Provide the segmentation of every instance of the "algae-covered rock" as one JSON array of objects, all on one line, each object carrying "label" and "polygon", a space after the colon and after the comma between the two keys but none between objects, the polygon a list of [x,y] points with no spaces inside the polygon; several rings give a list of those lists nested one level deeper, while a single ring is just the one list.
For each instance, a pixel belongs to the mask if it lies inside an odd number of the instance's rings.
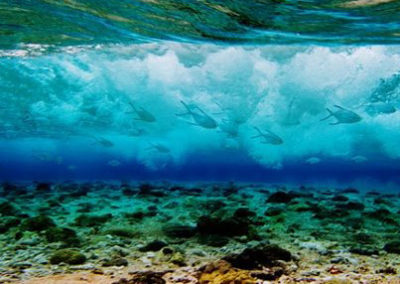
[{"label": "algae-covered rock", "polygon": [[360,233],[357,233],[353,236],[355,241],[358,243],[367,244],[373,244],[374,242],[374,238],[369,234],[362,232],[358,232]]},{"label": "algae-covered rock", "polygon": [[349,252],[361,255],[371,256],[372,255],[377,255],[379,254],[379,250],[374,247],[370,246],[356,244],[350,248],[349,251]]},{"label": "algae-covered rock", "polygon": [[360,211],[364,210],[365,206],[365,205],[359,202],[353,201],[349,201],[349,202],[342,204],[337,204],[336,207],[337,209],[342,210],[351,210]]},{"label": "algae-covered rock", "polygon": [[12,216],[3,216],[5,217],[1,217],[0,222],[0,234],[5,233],[10,229],[13,227],[18,226],[20,223],[20,219]]},{"label": "algae-covered rock", "polygon": [[123,278],[118,281],[111,283],[114,284],[164,284],[167,282],[161,277],[166,273],[162,272],[145,271],[143,272],[137,272],[133,273],[130,279]]},{"label": "algae-covered rock", "polygon": [[256,216],[256,213],[245,207],[240,207],[242,208],[238,208],[234,213],[234,217],[239,218],[245,218],[252,217]]},{"label": "algae-covered rock", "polygon": [[159,240],[155,240],[153,241],[152,241],[147,244],[139,249],[139,251],[143,252],[154,251],[158,251],[160,250],[164,247],[168,245],[166,242]]},{"label": "algae-covered rock", "polygon": [[76,226],[85,227],[94,227],[103,225],[103,224],[112,219],[112,214],[97,215],[93,215],[83,214],[75,218],[75,224]]},{"label": "algae-covered rock", "polygon": [[208,264],[200,269],[200,273],[198,279],[200,284],[210,284],[233,283],[254,284],[258,283],[257,279],[250,275],[250,271],[237,269],[232,267],[228,262],[221,260]]},{"label": "algae-covered rock", "polygon": [[385,244],[383,249],[387,252],[390,253],[400,254],[400,241],[392,241]]},{"label": "algae-covered rock", "polygon": [[80,241],[75,231],[71,229],[67,228],[63,228],[53,227],[54,228],[49,228],[45,233],[46,240],[49,242],[62,242],[69,246],[78,246],[80,245]]},{"label": "algae-covered rock", "polygon": [[50,263],[53,264],[65,263],[67,264],[76,265],[85,263],[86,259],[85,255],[74,249],[60,249],[62,250],[58,250],[55,252],[53,254],[50,258]]},{"label": "algae-covered rock", "polygon": [[198,219],[197,226],[197,230],[202,234],[214,234],[218,235],[231,236],[246,235],[249,230],[249,221],[245,218],[241,218],[229,217],[221,219],[217,217],[203,216]]},{"label": "algae-covered rock", "polygon": [[170,261],[170,262],[179,266],[184,266],[186,265],[185,260],[185,256],[180,252],[176,252],[171,256]]},{"label": "algae-covered rock", "polygon": [[297,196],[291,193],[287,193],[282,191],[277,191],[269,196],[267,200],[267,203],[289,203],[292,199],[296,197]]},{"label": "algae-covered rock", "polygon": [[7,201],[5,201],[0,203],[0,214],[4,216],[12,216],[16,215],[17,211],[14,205],[11,203]]},{"label": "algae-covered rock", "polygon": [[332,201],[339,202],[345,202],[349,200],[349,198],[347,196],[339,194],[340,195],[335,195],[332,199]]},{"label": "algae-covered rock", "polygon": [[269,217],[276,216],[277,216],[283,213],[284,213],[284,209],[280,207],[270,207],[265,211],[264,215],[267,216],[271,216]]},{"label": "algae-covered rock", "polygon": [[233,267],[244,269],[260,269],[264,266],[269,267],[274,266],[277,260],[289,261],[293,258],[290,252],[276,245],[268,244],[260,244],[250,248],[247,248],[238,254],[233,254],[222,258],[230,263],[231,263]]},{"label": "algae-covered rock", "polygon": [[229,238],[219,235],[211,235],[203,234],[198,237],[198,241],[201,245],[202,244],[214,247],[221,247],[227,245],[229,242]]},{"label": "algae-covered rock", "polygon": [[42,191],[47,192],[51,190],[52,186],[52,184],[48,183],[37,183],[36,186],[36,190],[38,191]]},{"label": "algae-covered rock", "polygon": [[165,235],[172,238],[188,238],[193,237],[196,233],[196,228],[192,226],[169,223],[171,224],[166,224],[162,229]]},{"label": "algae-covered rock", "polygon": [[46,230],[50,228],[55,227],[55,223],[54,222],[50,217],[44,215],[40,215],[38,216],[32,217],[27,219],[22,223],[22,227],[27,230],[30,231],[41,231]]},{"label": "algae-covered rock", "polygon": [[128,266],[128,261],[124,258],[119,257],[115,257],[115,258],[104,260],[102,264],[103,267],[120,266]]}]

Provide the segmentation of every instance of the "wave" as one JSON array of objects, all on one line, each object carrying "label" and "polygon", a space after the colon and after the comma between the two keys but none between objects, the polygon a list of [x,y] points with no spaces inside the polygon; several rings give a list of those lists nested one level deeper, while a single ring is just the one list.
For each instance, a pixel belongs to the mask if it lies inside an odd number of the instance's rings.
[{"label": "wave", "polygon": [[[158,170],[174,166],[182,167],[196,155],[203,153],[213,161],[212,157],[237,156],[236,166],[251,161],[267,168],[280,169],[297,163],[301,167],[316,168],[332,160],[344,161],[357,168],[364,164],[379,166],[384,161],[397,161],[389,167],[397,168],[400,151],[398,144],[400,137],[400,77],[397,63],[400,59],[399,47],[393,46],[354,47],[270,46],[266,47],[201,45],[182,43],[155,43],[83,51],[76,54],[58,53],[34,57],[12,57],[0,59],[0,83],[2,87],[0,95],[0,148],[3,159],[27,160],[55,165],[63,169],[75,170],[84,159],[102,156],[103,167],[117,168],[121,165],[135,161],[149,169]],[[80,153],[72,161],[66,162],[75,151]]]},{"label": "wave", "polygon": [[167,40],[176,41],[262,44],[269,43],[280,44],[301,43],[358,44],[375,43],[373,44],[399,43],[400,17],[400,2],[391,0],[356,0],[350,1],[336,0],[314,1],[295,1],[267,0],[247,1],[243,0],[227,1],[210,0],[204,1],[150,0],[127,1],[113,0],[104,2],[85,0],[78,1],[70,0],[64,1],[45,0],[41,1],[7,1],[0,4],[0,48],[29,50],[34,44],[50,50],[60,46],[111,44],[129,44]]}]

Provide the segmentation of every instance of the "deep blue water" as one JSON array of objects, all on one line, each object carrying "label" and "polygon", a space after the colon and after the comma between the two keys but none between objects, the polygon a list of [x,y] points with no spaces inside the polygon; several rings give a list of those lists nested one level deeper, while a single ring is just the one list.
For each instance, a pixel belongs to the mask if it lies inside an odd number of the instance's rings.
[{"label": "deep blue water", "polygon": [[184,1],[109,1],[102,3],[91,1],[48,1],[39,2],[21,1],[0,3],[0,180],[169,180],[185,181],[204,180],[266,182],[395,188],[399,183],[400,161],[400,83],[399,10],[397,1],[286,1],[198,1],[189,3]]}]

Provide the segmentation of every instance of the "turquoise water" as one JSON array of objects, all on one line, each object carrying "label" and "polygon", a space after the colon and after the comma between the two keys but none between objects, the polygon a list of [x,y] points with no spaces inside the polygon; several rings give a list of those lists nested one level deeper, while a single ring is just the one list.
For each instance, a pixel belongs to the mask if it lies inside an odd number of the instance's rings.
[{"label": "turquoise water", "polygon": [[44,277],[34,283],[69,283],[72,278],[89,283],[325,283],[399,283],[400,245],[399,231],[400,221],[400,2],[389,0],[354,0],[294,1],[290,0],[218,1],[139,0],[0,1],[0,283],[30,283],[31,278]]},{"label": "turquoise water", "polygon": [[325,1],[317,3],[313,1],[209,1],[108,1],[102,4],[92,1],[21,1],[0,3],[0,86],[0,179],[5,180],[127,179],[220,180],[261,181],[305,183],[377,185],[394,186],[399,182],[400,78],[399,72],[400,48],[396,44],[399,38],[397,1]]}]

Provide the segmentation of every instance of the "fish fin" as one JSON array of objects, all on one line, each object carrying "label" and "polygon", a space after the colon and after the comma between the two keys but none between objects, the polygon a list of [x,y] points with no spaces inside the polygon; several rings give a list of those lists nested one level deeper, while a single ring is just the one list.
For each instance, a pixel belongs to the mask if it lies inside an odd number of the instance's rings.
[{"label": "fish fin", "polygon": [[260,135],[258,136],[263,136],[264,135],[260,129],[258,127],[254,126],[254,128]]},{"label": "fish fin", "polygon": [[319,120],[322,121],[323,121],[331,117],[332,115],[333,117],[333,112],[328,108],[325,109],[328,111],[329,115]]},{"label": "fish fin", "polygon": [[253,139],[258,138],[263,136],[261,135],[255,135],[257,136],[252,136],[251,139]]},{"label": "fish fin", "polygon": [[270,135],[276,138],[283,139],[271,131],[267,129],[264,131],[267,131],[269,135]]},{"label": "fish fin", "polygon": [[334,105],[334,107],[344,110],[346,109],[338,105]]},{"label": "fish fin", "polygon": [[204,115],[208,116],[201,108],[196,105],[195,108],[196,108]]},{"label": "fish fin", "polygon": [[188,104],[187,104],[182,100],[180,101],[187,110],[189,114],[190,113],[191,115],[192,111]]},{"label": "fish fin", "polygon": [[191,122],[186,122],[189,124],[195,126],[200,126],[198,124]]},{"label": "fish fin", "polygon": [[188,112],[184,113],[180,113],[182,114],[177,113],[174,115],[179,116],[184,116],[192,114]]},{"label": "fish fin", "polygon": [[265,131],[272,136],[278,137],[277,136],[277,135],[271,131],[267,129]]},{"label": "fish fin", "polygon": [[132,108],[134,111],[135,112],[137,112],[137,110],[135,106],[132,102],[129,102],[129,104]]},{"label": "fish fin", "polygon": [[337,122],[331,123],[329,124],[332,125],[336,125],[341,124],[338,120]]}]

